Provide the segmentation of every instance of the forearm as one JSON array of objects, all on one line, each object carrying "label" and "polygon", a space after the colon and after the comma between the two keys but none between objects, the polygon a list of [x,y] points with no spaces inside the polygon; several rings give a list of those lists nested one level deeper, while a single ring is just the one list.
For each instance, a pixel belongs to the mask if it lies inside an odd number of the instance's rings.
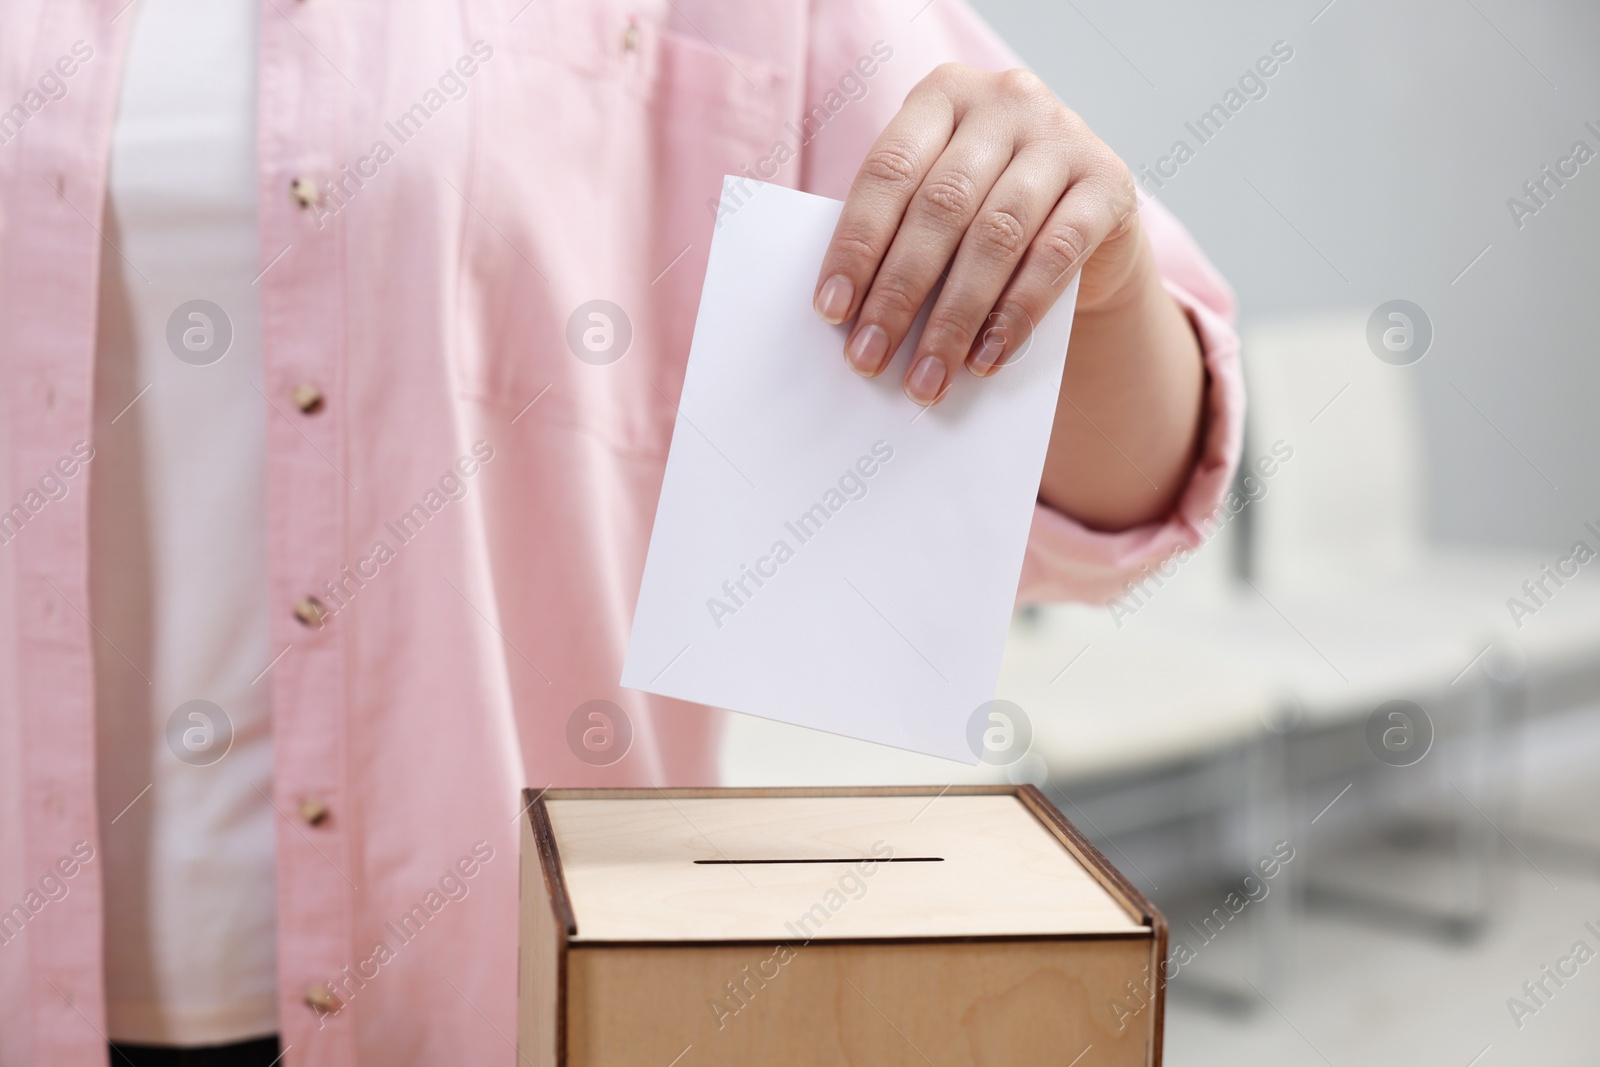
[{"label": "forearm", "polygon": [[1096,530],[1120,530],[1168,515],[1192,470],[1201,431],[1205,378],[1200,346],[1187,317],[1162,286],[1154,257],[1141,232],[1133,234],[1139,245],[1127,284],[1117,286],[1116,301],[1080,307],[1075,320],[1039,495],[1042,501]]}]

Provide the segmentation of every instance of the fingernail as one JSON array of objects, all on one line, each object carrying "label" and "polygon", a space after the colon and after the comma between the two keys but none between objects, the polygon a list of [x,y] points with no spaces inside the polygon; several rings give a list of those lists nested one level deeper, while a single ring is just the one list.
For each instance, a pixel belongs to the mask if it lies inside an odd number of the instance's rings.
[{"label": "fingernail", "polygon": [[850,279],[843,275],[833,275],[827,279],[819,291],[814,307],[822,319],[831,324],[838,324],[844,322],[853,299],[854,287]]},{"label": "fingernail", "polygon": [[985,376],[993,372],[1000,360],[1005,348],[1004,338],[997,331],[991,330],[984,334],[982,343],[972,357],[969,365],[972,371],[979,376]]},{"label": "fingernail", "polygon": [[944,385],[946,374],[945,364],[937,356],[923,356],[910,373],[905,384],[906,395],[915,402],[923,406],[929,406],[936,402]]},{"label": "fingernail", "polygon": [[858,331],[848,344],[846,351],[847,358],[853,369],[859,374],[870,377],[878,373],[888,353],[888,338],[886,333],[879,325],[871,324]]}]

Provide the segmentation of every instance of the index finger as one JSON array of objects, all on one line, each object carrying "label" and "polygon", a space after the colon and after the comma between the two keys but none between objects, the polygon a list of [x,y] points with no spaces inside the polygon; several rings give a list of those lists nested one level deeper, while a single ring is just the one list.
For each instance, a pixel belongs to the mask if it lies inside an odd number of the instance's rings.
[{"label": "index finger", "polygon": [[918,87],[879,137],[861,165],[821,265],[814,300],[815,311],[828,323],[841,324],[856,314],[896,234],[909,202],[954,132],[956,119],[954,104],[948,94]]}]

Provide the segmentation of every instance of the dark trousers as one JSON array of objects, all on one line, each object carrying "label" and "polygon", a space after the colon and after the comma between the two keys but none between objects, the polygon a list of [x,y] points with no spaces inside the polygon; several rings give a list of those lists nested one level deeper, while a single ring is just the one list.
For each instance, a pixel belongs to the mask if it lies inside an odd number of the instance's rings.
[{"label": "dark trousers", "polygon": [[111,1048],[111,1067],[272,1067],[281,1059],[278,1039],[274,1036],[235,1044],[189,1048],[156,1047],[112,1043]]}]

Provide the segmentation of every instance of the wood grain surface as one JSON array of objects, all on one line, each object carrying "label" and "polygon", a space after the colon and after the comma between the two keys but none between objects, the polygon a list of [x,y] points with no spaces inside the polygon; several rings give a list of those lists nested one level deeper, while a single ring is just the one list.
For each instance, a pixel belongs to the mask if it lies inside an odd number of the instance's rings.
[{"label": "wood grain surface", "polygon": [[761,941],[873,938],[1035,936],[1074,934],[1148,934],[1080,861],[1013,795],[605,799],[546,801],[577,923],[575,943],[655,941]]}]

